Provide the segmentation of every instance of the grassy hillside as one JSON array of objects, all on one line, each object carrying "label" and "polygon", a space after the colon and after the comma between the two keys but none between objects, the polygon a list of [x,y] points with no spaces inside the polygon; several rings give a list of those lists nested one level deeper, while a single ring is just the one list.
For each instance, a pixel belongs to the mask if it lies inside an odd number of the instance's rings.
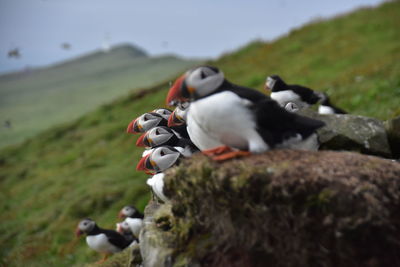
[{"label": "grassy hillside", "polygon": [[[173,56],[150,57],[142,51],[130,45],[120,45],[107,52],[99,51],[51,67],[0,76],[0,147],[21,141],[27,137],[30,137],[51,126],[77,118],[85,113],[126,94],[134,88],[150,86],[162,81],[196,63]],[[11,123],[11,128],[3,127],[3,123],[8,119]]]},{"label": "grassy hillside", "polygon": [[[154,88],[146,95],[133,93],[128,97],[115,101],[72,122],[64,124],[42,133],[20,145],[0,150],[0,185],[2,189],[0,197],[0,259],[8,266],[77,266],[97,260],[100,256],[88,249],[83,239],[76,243],[73,236],[73,230],[80,218],[91,216],[103,227],[114,227],[118,210],[127,203],[132,203],[143,209],[149,198],[149,192],[145,183],[146,175],[133,170],[142,150],[134,147],[136,138],[123,133],[130,120],[142,113],[163,105],[167,90],[167,82]],[[376,9],[364,9],[332,20],[316,22],[296,30],[272,43],[255,42],[231,54],[224,56],[211,64],[221,67],[230,81],[261,89],[267,74],[278,73],[290,83],[300,83],[330,93],[335,103],[353,113],[386,119],[400,113],[400,19],[400,1],[385,3]]]}]

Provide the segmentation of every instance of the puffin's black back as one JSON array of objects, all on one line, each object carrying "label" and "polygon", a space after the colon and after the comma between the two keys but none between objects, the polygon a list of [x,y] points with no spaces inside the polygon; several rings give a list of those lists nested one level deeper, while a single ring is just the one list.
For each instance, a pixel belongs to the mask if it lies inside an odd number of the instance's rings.
[{"label": "puffin's black back", "polygon": [[302,138],[304,139],[310,136],[317,129],[325,125],[325,123],[321,121],[298,115],[298,114],[289,112],[279,106],[277,102],[267,97],[261,101],[254,105],[253,109],[256,116],[258,129],[257,130],[267,144],[273,147],[278,144],[291,137],[295,137],[297,134],[301,134]]},{"label": "puffin's black back", "polygon": [[124,236],[113,230],[101,229],[101,233],[104,233],[107,237],[109,242],[115,246],[121,249],[123,249],[129,246],[131,242],[127,240]]}]

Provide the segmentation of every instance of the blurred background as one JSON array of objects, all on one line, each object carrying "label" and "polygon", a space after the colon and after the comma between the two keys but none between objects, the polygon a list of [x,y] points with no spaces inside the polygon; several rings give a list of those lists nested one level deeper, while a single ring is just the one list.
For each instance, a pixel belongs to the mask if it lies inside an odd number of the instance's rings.
[{"label": "blurred background", "polygon": [[[0,0],[0,187],[0,263],[6,266],[78,266],[96,259],[98,255],[88,249],[82,239],[80,243],[73,239],[73,230],[80,218],[91,217],[104,227],[114,228],[118,211],[123,205],[132,204],[143,210],[150,197],[145,181],[147,177],[134,169],[142,151],[134,147],[136,138],[125,134],[125,129],[130,121],[145,112],[163,106],[169,82],[190,67],[203,63],[215,65],[221,68],[230,81],[262,90],[266,75],[278,74],[291,84],[300,84],[328,93],[335,103],[354,114],[370,116],[385,120],[400,114],[400,1],[364,0],[304,0],[241,1],[237,0],[197,1],[172,0],[168,1],[102,0]],[[137,98],[137,91],[149,91]]]}]

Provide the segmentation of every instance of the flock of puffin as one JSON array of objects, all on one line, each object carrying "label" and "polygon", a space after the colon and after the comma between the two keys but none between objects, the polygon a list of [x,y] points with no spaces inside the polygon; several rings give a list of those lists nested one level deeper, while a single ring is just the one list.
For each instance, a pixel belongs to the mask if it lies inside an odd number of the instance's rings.
[{"label": "flock of puffin", "polygon": [[[270,97],[256,90],[237,85],[226,80],[222,71],[212,66],[201,66],[189,70],[177,79],[170,89],[166,99],[167,105],[176,106],[173,111],[163,107],[144,114],[135,119],[128,125],[127,133],[141,134],[135,145],[145,148],[136,169],[152,175],[147,181],[156,199],[167,202],[168,198],[163,194],[164,178],[164,171],[179,163],[181,157],[190,157],[193,153],[200,152],[217,161],[223,161],[232,158],[246,156],[252,153],[261,153],[274,148],[317,150],[319,146],[316,130],[325,124],[321,121],[302,116],[296,113],[299,110],[318,104],[318,112],[322,114],[342,114],[346,112],[331,104],[327,95],[299,85],[288,85],[276,74],[266,78],[265,89],[270,92]],[[118,252],[138,241],[139,233],[142,226],[143,215],[132,206],[125,206],[118,215],[126,220],[117,224],[117,231],[101,229],[92,219],[84,219],[78,225],[76,232],[78,236],[85,232],[87,244],[96,251],[107,254]]]}]

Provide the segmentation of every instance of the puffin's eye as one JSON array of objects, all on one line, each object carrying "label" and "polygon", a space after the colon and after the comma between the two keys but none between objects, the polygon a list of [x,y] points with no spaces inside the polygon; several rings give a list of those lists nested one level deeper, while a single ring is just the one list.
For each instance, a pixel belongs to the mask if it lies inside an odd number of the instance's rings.
[{"label": "puffin's eye", "polygon": [[202,79],[206,78],[206,74],[202,71],[201,72],[201,79]]},{"label": "puffin's eye", "polygon": [[162,150],[161,150],[160,154],[161,156],[165,156],[166,153]]},{"label": "puffin's eye", "polygon": [[160,130],[158,128],[155,130],[155,134],[158,135],[160,134]]},{"label": "puffin's eye", "polygon": [[87,222],[82,223],[86,226],[87,224]]}]

